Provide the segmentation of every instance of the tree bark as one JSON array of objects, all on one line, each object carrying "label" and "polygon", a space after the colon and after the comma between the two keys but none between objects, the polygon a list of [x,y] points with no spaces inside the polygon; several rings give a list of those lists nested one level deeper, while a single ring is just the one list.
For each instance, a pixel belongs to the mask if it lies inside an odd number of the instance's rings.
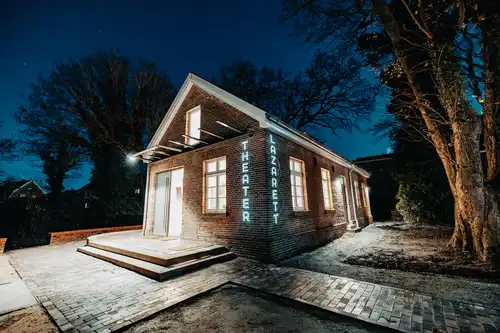
[{"label": "tree bark", "polygon": [[[426,124],[428,133],[444,166],[455,201],[455,230],[450,242],[450,246],[472,252],[483,262],[491,261],[493,256],[498,253],[500,241],[498,225],[500,220],[498,198],[494,188],[486,182],[482,166],[480,138],[481,132],[481,124],[480,117],[470,109],[465,97],[458,66],[449,60],[447,64],[440,63],[444,51],[452,53],[452,45],[434,45],[432,38],[428,41],[431,48],[437,50],[434,55],[435,61],[437,87],[441,104],[446,111],[452,136],[451,142],[429,114],[425,105],[425,97],[416,84],[413,70],[409,66],[400,35],[398,24],[385,0],[372,0],[375,16],[379,16],[383,27],[391,40],[396,57],[408,79],[408,83],[413,94],[417,105]],[[449,146],[453,147],[453,156],[450,151]]]},{"label": "tree bark", "polygon": [[453,122],[454,143],[457,169],[454,195],[455,203],[455,229],[450,243],[451,247],[469,251],[477,255],[480,260],[484,262],[491,261],[498,249],[498,226],[499,218],[496,194],[493,188],[484,182],[480,149],[481,123],[479,117],[462,122]]}]

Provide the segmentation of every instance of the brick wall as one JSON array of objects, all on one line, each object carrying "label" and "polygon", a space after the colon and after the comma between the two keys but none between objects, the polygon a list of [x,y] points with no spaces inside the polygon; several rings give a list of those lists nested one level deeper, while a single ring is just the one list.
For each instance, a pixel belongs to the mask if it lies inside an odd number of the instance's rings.
[{"label": "brick wall", "polygon": [[62,242],[81,240],[85,239],[90,236],[104,233],[124,231],[131,230],[140,230],[142,227],[142,225],[137,225],[133,226],[128,226],[114,227],[104,228],[88,229],[76,230],[60,232],[49,232],[50,240],[50,244]]},{"label": "brick wall", "polygon": [[[348,205],[352,221],[354,217],[354,210],[352,203],[351,189],[349,185],[349,169],[314,153],[307,149],[271,132],[267,132],[268,160],[271,159],[269,149],[269,135],[272,135],[275,143],[279,165],[278,179],[279,216],[277,224],[271,224],[269,237],[270,257],[272,261],[278,261],[298,253],[324,244],[340,236],[345,232],[349,222],[346,213],[342,191],[338,177],[345,176]],[[289,157],[293,157],[304,162],[306,177],[307,211],[293,212],[291,191]],[[330,171],[334,210],[325,210],[322,191],[321,167]],[[364,224],[363,209],[356,209],[358,220]],[[267,174],[271,173],[271,166],[268,162]],[[272,205],[267,208],[272,211]]]},{"label": "brick wall", "polygon": [[[148,165],[149,180],[146,206],[145,233],[151,235],[153,228],[155,203],[154,203],[157,173],[182,167],[184,171],[183,205],[181,237],[188,239],[207,241],[227,245],[237,254],[257,258],[265,258],[267,254],[266,238],[268,223],[266,208],[266,200],[261,191],[265,186],[265,180],[259,176],[265,172],[265,137],[264,130],[260,129],[257,121],[207,93],[194,85],[183,102],[161,141],[164,145],[173,146],[168,140],[184,142],[182,135],[186,130],[186,112],[197,106],[201,106],[201,128],[224,137],[224,142],[202,133],[200,139],[213,144],[198,148]],[[223,214],[204,213],[203,206],[204,177],[203,170],[204,161],[224,156],[226,157],[227,168],[226,173],[227,213]],[[249,172],[251,187],[248,191],[251,208],[251,223],[242,223],[242,195],[243,197],[241,162],[242,142],[248,140],[248,152],[250,153]],[[238,135],[233,131],[216,123],[217,119],[246,133],[249,129],[252,134]]]},{"label": "brick wall", "polygon": [[[251,136],[246,134],[214,144],[181,154],[150,164],[149,169],[149,178],[145,234],[152,234],[154,219],[156,181],[158,173],[181,167],[184,168],[182,224],[181,238],[211,242],[228,245],[236,254],[263,259],[268,254],[265,246],[268,220],[265,209],[266,199],[262,192],[265,187],[265,180],[259,177],[265,170],[265,136],[263,130],[257,130]],[[203,194],[204,180],[203,167],[204,161],[216,158],[226,156],[226,184],[227,201],[225,214],[204,213]],[[248,191],[251,210],[250,223],[242,223],[242,179],[241,162],[242,142],[248,140],[248,149],[250,153],[249,174],[251,185]]]},{"label": "brick wall", "polygon": [[[349,222],[345,212],[345,207],[339,184],[335,180],[341,175],[345,176],[351,220],[354,219],[349,173],[348,169],[315,154],[304,148],[276,135],[276,155],[280,165],[278,192],[279,212],[278,223],[274,223],[274,213],[271,170],[270,131],[260,128],[257,121],[193,85],[160,142],[165,145],[174,146],[168,140],[184,142],[182,135],[186,130],[186,112],[197,106],[201,106],[201,128],[224,137],[224,142],[202,133],[200,139],[213,144],[204,146],[149,164],[148,169],[148,190],[145,208],[145,235],[153,234],[157,173],[184,167],[182,221],[181,238],[199,240],[227,245],[237,254],[267,261],[277,261],[307,249],[316,247],[342,235],[345,231]],[[227,207],[225,214],[212,214],[204,212],[203,196],[204,188],[204,161],[226,156]],[[305,161],[308,202],[309,210],[305,212],[293,212],[291,197],[289,161],[289,155]],[[250,186],[248,193],[250,218],[248,222],[244,221],[242,215],[243,186],[242,181],[242,141],[248,141]],[[321,167],[331,171],[334,211],[324,211],[321,186]],[[249,129],[252,134],[237,135],[232,131],[216,123],[217,119],[246,133]],[[359,208],[359,220],[363,219],[363,208]]]},{"label": "brick wall", "polygon": [[0,253],[1,255],[4,251],[7,240],[7,238],[0,238]]}]

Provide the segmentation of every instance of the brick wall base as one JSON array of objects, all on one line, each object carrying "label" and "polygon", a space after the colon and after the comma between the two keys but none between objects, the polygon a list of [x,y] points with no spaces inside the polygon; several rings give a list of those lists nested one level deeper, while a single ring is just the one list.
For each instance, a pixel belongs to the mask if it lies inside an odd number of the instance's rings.
[{"label": "brick wall base", "polygon": [[1,255],[4,251],[6,242],[7,242],[7,238],[0,238],[0,253]]},{"label": "brick wall base", "polygon": [[270,255],[266,261],[273,262],[277,262],[298,254],[304,252],[309,251],[321,246],[325,245],[333,240],[342,236],[346,230],[346,224],[341,224],[343,225],[332,226],[298,234],[289,234],[287,237],[273,240],[270,245]]},{"label": "brick wall base", "polygon": [[128,226],[114,227],[102,228],[90,229],[76,230],[60,232],[53,232],[49,233],[50,237],[50,245],[55,243],[73,241],[86,239],[87,237],[95,235],[104,233],[124,231],[131,230],[140,230],[142,227],[142,225],[135,225],[133,226]]}]

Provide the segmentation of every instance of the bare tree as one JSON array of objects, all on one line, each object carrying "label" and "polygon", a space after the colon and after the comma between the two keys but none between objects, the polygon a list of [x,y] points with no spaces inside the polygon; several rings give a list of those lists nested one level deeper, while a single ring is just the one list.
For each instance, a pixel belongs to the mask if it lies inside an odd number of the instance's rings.
[{"label": "bare tree", "polygon": [[[120,208],[113,206],[126,196],[123,192],[131,183],[140,182],[140,177],[134,177],[124,165],[124,157],[131,151],[141,150],[153,134],[173,99],[175,90],[167,77],[158,70],[154,64],[148,63],[135,64],[130,60],[113,52],[93,55],[77,61],[73,60],[58,64],[48,77],[41,77],[37,83],[33,85],[29,105],[19,109],[15,116],[23,126],[24,140],[28,150],[39,153],[50,162],[56,157],[66,161],[66,167],[74,166],[75,152],[83,152],[93,166],[91,180],[103,206],[108,211],[119,212]],[[131,206],[124,204],[127,209]]]},{"label": "bare tree", "polygon": [[317,52],[309,68],[293,76],[280,70],[275,70],[265,67],[258,69],[251,62],[239,60],[222,68],[220,78],[216,83],[241,98],[271,113],[302,131],[313,131],[318,128],[323,128],[335,133],[340,129],[349,130],[357,126],[359,118],[369,118],[374,108],[375,98],[379,91],[378,86],[371,83],[363,74],[363,67],[359,60],[350,56],[348,51],[341,50],[334,52]]},{"label": "bare tree", "polygon": [[[327,38],[358,38],[362,35],[372,34],[376,38],[381,33],[389,39],[393,63],[391,73],[405,79],[404,99],[411,107],[401,109],[401,116],[409,119],[415,117],[423,120],[423,126],[414,128],[432,143],[443,165],[455,201],[455,231],[450,243],[451,247],[469,250],[485,261],[490,261],[500,248],[498,188],[499,168],[498,125],[499,85],[497,77],[500,69],[498,33],[500,16],[499,3],[490,1],[440,0],[419,1],[403,0],[390,1],[382,0],[344,0],[316,1],[288,2],[286,8],[287,17],[297,19],[298,27],[304,29],[307,36],[318,36],[319,40]],[[423,72],[429,73],[433,84],[433,92],[421,87],[418,74]],[[484,132],[487,167],[484,172],[481,157],[481,136]],[[470,104],[470,90],[474,90],[482,109],[476,111]],[[425,53],[428,61],[415,62],[413,56],[415,52]],[[464,48],[464,41],[473,36],[477,39]],[[412,114],[412,110],[416,110],[418,115]]]}]

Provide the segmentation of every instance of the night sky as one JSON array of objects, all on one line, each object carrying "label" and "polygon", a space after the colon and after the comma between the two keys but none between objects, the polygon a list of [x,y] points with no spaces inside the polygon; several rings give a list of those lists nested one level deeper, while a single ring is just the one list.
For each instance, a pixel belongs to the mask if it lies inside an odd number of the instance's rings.
[{"label": "night sky", "polygon": [[[55,61],[79,58],[98,51],[118,49],[122,55],[154,61],[171,79],[178,88],[190,71],[208,80],[217,74],[221,65],[239,58],[248,60],[259,66],[265,65],[294,73],[307,68],[315,50],[313,46],[303,44],[299,37],[292,35],[292,26],[280,24],[281,0],[255,0],[251,1],[225,0],[207,1],[195,0],[173,1],[21,1],[2,0],[0,6],[0,120],[3,124],[0,135],[4,137],[15,137],[18,127],[11,117],[18,105],[26,103],[26,96],[29,92],[29,83],[36,81],[39,74],[47,74],[53,69]],[[386,152],[389,145],[387,140],[378,141],[370,134],[353,131],[352,133],[340,132],[336,137],[329,135],[323,137],[329,147],[349,159]],[[41,180],[45,177],[34,159],[28,157],[13,163],[0,163],[0,167],[12,177]],[[69,188],[78,188],[88,182],[89,168],[85,166],[76,177],[67,181],[65,185]],[[361,127],[366,130],[385,113],[385,98],[380,98],[372,122],[360,123]]]}]

